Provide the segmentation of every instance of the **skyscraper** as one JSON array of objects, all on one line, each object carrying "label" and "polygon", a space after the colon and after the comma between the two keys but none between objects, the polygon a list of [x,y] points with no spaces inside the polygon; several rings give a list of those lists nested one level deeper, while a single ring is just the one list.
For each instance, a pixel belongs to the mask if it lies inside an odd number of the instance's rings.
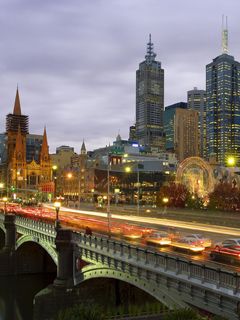
[{"label": "skyscraper", "polygon": [[173,152],[173,154],[176,150],[175,149],[174,135],[175,129],[175,120],[176,110],[180,108],[183,109],[187,109],[187,103],[183,102],[179,102],[172,105],[166,106],[164,112],[164,130],[166,138],[165,142],[167,143],[165,145],[166,151]]},{"label": "skyscraper", "polygon": [[156,147],[160,149],[164,149],[163,113],[164,103],[164,71],[161,67],[161,62],[155,60],[156,55],[153,51],[153,44],[151,41],[151,35],[149,35],[149,41],[147,45],[147,53],[144,61],[139,64],[139,68],[136,72],[136,136],[140,144],[146,146],[147,149],[151,150],[151,147]]},{"label": "skyscraper", "polygon": [[176,156],[179,161],[181,161],[188,157],[195,156],[199,156],[199,147],[198,124],[198,112],[194,110],[190,110],[181,108],[177,108],[174,119],[174,144]]},{"label": "skyscraper", "polygon": [[214,156],[219,164],[224,165],[229,155],[232,155],[236,157],[239,164],[240,144],[240,62],[235,61],[234,57],[228,54],[228,40],[227,19],[225,27],[223,20],[222,37],[222,54],[215,58],[211,63],[206,66],[206,128],[207,158]]},{"label": "skyscraper", "polygon": [[199,116],[199,123],[198,127],[199,133],[199,144],[200,142],[199,148],[200,156],[204,158],[205,158],[206,154],[206,91],[204,90],[198,90],[195,86],[194,89],[187,92],[187,97],[188,109],[194,110],[198,112]]}]

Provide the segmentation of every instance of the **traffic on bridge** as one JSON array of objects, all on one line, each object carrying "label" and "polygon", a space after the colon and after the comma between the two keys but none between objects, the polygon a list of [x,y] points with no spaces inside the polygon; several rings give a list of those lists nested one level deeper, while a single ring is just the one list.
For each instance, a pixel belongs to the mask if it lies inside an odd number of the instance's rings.
[{"label": "traffic on bridge", "polygon": [[[240,234],[238,229],[213,225],[208,225],[164,219],[114,214],[110,217],[108,213],[102,212],[72,209],[66,207],[62,207],[59,213],[59,219],[62,225],[71,229],[85,232],[87,234],[103,235],[135,244],[143,248],[150,248],[183,257],[209,265],[213,265],[225,269],[240,272]],[[56,217],[55,208],[51,203],[42,207],[21,207],[20,205],[8,203],[6,206],[2,204],[1,210],[21,216],[28,217],[35,220],[46,221],[50,223],[55,223]]]}]

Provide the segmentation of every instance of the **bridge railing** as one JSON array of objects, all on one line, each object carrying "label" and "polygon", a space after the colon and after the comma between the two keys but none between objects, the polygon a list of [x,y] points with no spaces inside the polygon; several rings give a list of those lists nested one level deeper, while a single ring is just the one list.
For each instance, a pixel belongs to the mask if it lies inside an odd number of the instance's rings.
[{"label": "bridge railing", "polygon": [[51,236],[54,237],[56,236],[55,226],[52,224],[40,221],[34,220],[24,217],[16,216],[16,221],[15,219],[16,226],[19,226],[34,230]]},{"label": "bridge railing", "polygon": [[159,252],[155,252],[150,250],[139,248],[135,246],[105,238],[91,236],[75,232],[73,236],[73,241],[80,246],[91,249],[91,251],[100,251],[104,254],[121,260],[128,261],[129,264],[136,264],[143,267],[154,269],[156,272],[159,267],[162,271],[171,272],[177,275],[182,275],[189,279],[195,279],[200,280],[202,284],[206,283],[214,285],[218,288],[231,289],[235,293],[233,294],[240,293],[240,276],[236,273],[219,269],[215,269],[211,267],[188,260],[184,258],[175,257],[165,253]]}]

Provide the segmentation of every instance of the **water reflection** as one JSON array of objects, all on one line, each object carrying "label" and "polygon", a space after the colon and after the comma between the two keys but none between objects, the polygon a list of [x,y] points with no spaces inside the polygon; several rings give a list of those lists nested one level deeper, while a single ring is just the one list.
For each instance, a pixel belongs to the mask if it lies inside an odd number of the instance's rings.
[{"label": "water reflection", "polygon": [[45,288],[48,284],[52,283],[55,277],[55,274],[39,274],[37,275],[26,275],[18,276],[0,277],[0,320],[33,320],[33,298],[41,289]]}]

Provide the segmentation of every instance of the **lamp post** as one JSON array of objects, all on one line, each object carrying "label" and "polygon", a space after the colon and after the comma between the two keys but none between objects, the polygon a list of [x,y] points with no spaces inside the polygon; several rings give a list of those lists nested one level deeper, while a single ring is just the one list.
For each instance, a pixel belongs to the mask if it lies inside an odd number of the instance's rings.
[{"label": "lamp post", "polygon": [[56,199],[56,195],[57,181],[57,169],[58,169],[57,165],[53,165],[52,168],[53,179],[54,185],[54,196],[53,194],[54,199]]},{"label": "lamp post", "polygon": [[68,191],[67,202],[67,206],[69,202],[70,192],[70,182],[73,176],[71,172],[70,171],[67,175],[68,183]]},{"label": "lamp post", "polygon": [[[140,185],[139,172],[138,163],[136,167],[137,169],[137,215],[139,215],[140,211],[140,201],[139,196],[140,198]],[[129,173],[132,172],[132,168],[128,166],[128,167],[125,168],[125,172]]]},{"label": "lamp post", "polygon": [[4,186],[4,183],[1,182],[0,185],[0,197],[2,197],[3,190]]},{"label": "lamp post", "polygon": [[167,204],[169,201],[168,197],[163,197],[162,201],[164,204],[164,208],[163,213],[164,215],[167,211]]},{"label": "lamp post", "polygon": [[7,204],[8,198],[7,197],[3,197],[4,207],[4,214],[6,214],[7,208]]},{"label": "lamp post", "polygon": [[59,217],[59,213],[61,205],[61,202],[60,201],[56,201],[55,203],[54,201],[54,205],[56,213],[56,217],[55,226],[56,231],[60,229],[61,227]]},{"label": "lamp post", "polygon": [[108,157],[107,172],[107,209],[108,225],[108,233],[110,238],[111,236],[111,226],[110,222],[111,224],[110,218],[111,220],[110,204],[110,166],[109,155],[108,153]]}]

